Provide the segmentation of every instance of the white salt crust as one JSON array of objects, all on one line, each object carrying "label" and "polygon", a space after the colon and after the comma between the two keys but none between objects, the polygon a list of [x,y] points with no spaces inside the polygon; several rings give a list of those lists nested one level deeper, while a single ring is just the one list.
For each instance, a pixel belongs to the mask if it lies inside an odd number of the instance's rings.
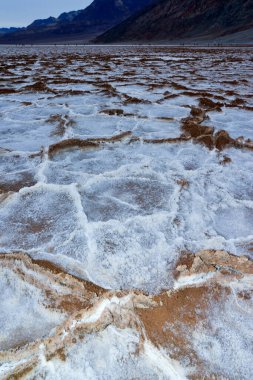
[{"label": "white salt crust", "polygon": [[[21,47],[0,47],[2,64],[8,71],[3,76],[2,86],[17,92],[0,95],[0,252],[23,251],[38,259],[46,259],[60,265],[69,272],[109,289],[139,289],[154,293],[170,287],[196,286],[210,280],[212,275],[197,275],[174,283],[173,270],[182,251],[196,252],[202,249],[224,249],[234,254],[252,256],[253,226],[253,151],[230,148],[220,153],[190,141],[178,143],[146,144],[147,139],[178,138],[182,133],[181,126],[183,119],[190,115],[190,106],[198,106],[200,98],[207,92],[213,101],[222,101],[221,112],[211,111],[203,124],[214,127],[216,132],[224,128],[234,139],[243,136],[244,140],[253,139],[252,110],[252,51],[231,49],[207,52],[203,50],[169,50],[161,47]],[[110,326],[103,331],[89,335],[82,341],[68,349],[66,362],[56,359],[46,360],[42,344],[39,365],[30,377],[37,379],[97,379],[101,380],[134,378],[184,380],[190,376],[191,369],[170,359],[168,353],[146,341],[140,355],[136,355],[140,337],[138,331]],[[231,283],[232,295],[224,305],[223,311],[214,305],[208,318],[196,330],[191,338],[195,350],[208,367],[222,379],[252,379],[252,308],[250,303],[235,296],[240,291],[252,289],[252,278],[246,276],[243,282]],[[43,294],[30,284],[23,281],[8,269],[1,267],[0,292],[0,351],[48,336],[66,318],[65,314],[46,308]],[[50,145],[69,139],[109,138],[123,132],[131,132],[126,139],[113,143],[101,143],[99,147],[90,149],[73,148],[49,154]],[[112,307],[111,300],[105,300],[85,322],[95,322],[106,308]],[[0,363],[0,378],[25,361]],[[46,83],[47,91],[23,89],[39,80]],[[241,98],[241,108],[229,103]],[[230,78],[236,78],[238,83],[234,85]],[[227,156],[232,162],[223,163]]]}]

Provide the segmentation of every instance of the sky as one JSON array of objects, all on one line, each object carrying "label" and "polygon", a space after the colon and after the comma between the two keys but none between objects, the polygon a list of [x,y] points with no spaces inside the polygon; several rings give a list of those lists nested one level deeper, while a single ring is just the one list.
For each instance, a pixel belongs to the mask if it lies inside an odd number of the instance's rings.
[{"label": "sky", "polygon": [[0,27],[21,26],[26,26],[36,19],[41,18],[46,18],[50,16],[54,16],[55,17],[66,11],[70,11],[74,10],[83,9],[93,1],[91,0],[0,0]]}]

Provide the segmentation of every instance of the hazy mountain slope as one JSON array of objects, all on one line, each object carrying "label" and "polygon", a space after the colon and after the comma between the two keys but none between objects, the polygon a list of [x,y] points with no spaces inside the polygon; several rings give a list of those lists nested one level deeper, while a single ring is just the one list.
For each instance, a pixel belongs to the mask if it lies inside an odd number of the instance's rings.
[{"label": "hazy mountain slope", "polygon": [[153,0],[94,0],[91,5],[83,10],[66,13],[64,13],[57,18],[51,17],[45,20],[36,20],[23,31],[15,33],[10,36],[5,36],[0,42],[18,43],[33,42],[62,41],[81,40],[86,41],[100,34],[129,17],[136,12],[150,4]]},{"label": "hazy mountain slope", "polygon": [[0,28],[0,36],[3,35],[16,32],[19,31],[20,31],[23,29],[21,28],[9,27],[11,28]]},{"label": "hazy mountain slope", "polygon": [[253,0],[205,0],[161,0],[159,3],[152,6],[148,9],[128,19],[119,25],[113,28],[98,38],[97,42],[139,41],[151,41],[174,40],[192,38],[214,38],[244,31],[253,27]]}]

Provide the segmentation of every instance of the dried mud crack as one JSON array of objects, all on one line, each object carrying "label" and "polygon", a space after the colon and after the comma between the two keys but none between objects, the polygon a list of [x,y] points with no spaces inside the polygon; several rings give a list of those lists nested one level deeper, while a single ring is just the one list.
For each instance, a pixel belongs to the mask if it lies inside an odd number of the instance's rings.
[{"label": "dried mud crack", "polygon": [[[25,319],[14,323],[11,328],[16,329],[15,323],[24,323],[23,342],[15,341],[9,349],[0,352],[0,361],[7,364],[1,371],[2,378],[11,378],[15,376],[32,378],[48,367],[50,362],[69,361],[69,353],[77,345],[84,344],[88,335],[101,333],[111,325],[123,332],[129,329],[134,330],[138,336],[135,356],[148,356],[150,349],[154,351],[163,349],[163,360],[170,362],[171,370],[168,366],[168,375],[170,370],[183,379],[184,371],[180,365],[187,357],[190,361],[191,372],[187,377],[193,378],[218,376],[214,368],[208,366],[193,341],[194,334],[207,332],[214,320],[209,320],[212,309],[217,307],[224,313],[242,313],[244,309],[240,310],[240,303],[246,307],[253,290],[253,262],[245,257],[238,258],[223,251],[203,251],[196,254],[183,254],[176,266],[174,287],[157,295],[148,295],[139,291],[107,291],[87,281],[81,280],[66,273],[61,268],[46,261],[32,259],[24,253],[1,254],[0,269],[4,278],[9,278],[14,284],[19,284],[19,288],[11,287],[13,293],[17,293],[21,287],[24,293],[29,292],[37,306],[46,310],[48,314],[58,313],[62,318],[62,323],[58,325],[45,338],[45,333],[35,341],[29,342],[29,331],[25,329]],[[228,335],[239,334],[225,319],[222,326]]]}]

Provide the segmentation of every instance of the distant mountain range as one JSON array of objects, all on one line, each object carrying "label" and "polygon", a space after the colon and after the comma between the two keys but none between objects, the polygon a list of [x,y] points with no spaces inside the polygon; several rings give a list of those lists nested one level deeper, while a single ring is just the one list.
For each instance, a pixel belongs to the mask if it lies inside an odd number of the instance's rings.
[{"label": "distant mountain range", "polygon": [[11,27],[9,28],[0,28],[0,36],[6,35],[6,34],[15,32],[20,31],[23,29],[21,28]]},{"label": "distant mountain range", "polygon": [[203,1],[199,0],[160,0],[159,2],[121,23],[97,38],[96,42],[106,43],[123,42],[173,41],[212,39],[226,39],[226,36],[239,35],[247,37],[247,33],[242,33],[248,31],[253,42],[253,0],[207,0]]},{"label": "distant mountain range", "polygon": [[253,0],[121,0],[95,0],[86,9],[62,14],[57,18],[51,17],[47,19],[37,20],[26,28],[19,30],[11,30],[2,33],[0,28],[0,43],[61,43],[72,42],[119,43],[176,42],[182,41],[220,40],[236,42],[253,42]]},{"label": "distant mountain range", "polygon": [[58,42],[67,42],[76,41],[87,42],[126,19],[130,16],[154,2],[154,0],[94,0],[88,7],[82,10],[62,14],[57,18],[51,17],[47,19],[37,20],[23,30],[7,34],[0,39],[0,43],[29,43]]}]

